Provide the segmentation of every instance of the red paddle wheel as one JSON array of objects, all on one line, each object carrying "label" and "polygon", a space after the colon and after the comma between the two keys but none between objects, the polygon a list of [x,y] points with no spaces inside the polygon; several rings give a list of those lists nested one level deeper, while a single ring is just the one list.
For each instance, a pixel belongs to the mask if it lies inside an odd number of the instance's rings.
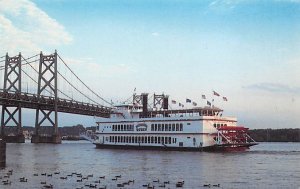
[{"label": "red paddle wheel", "polygon": [[215,135],[216,135],[214,138],[216,142],[216,146],[222,149],[229,150],[241,150],[249,148],[249,147],[257,144],[248,134],[248,132],[249,128],[247,128],[240,126],[222,126],[218,128],[217,127],[218,131]]}]

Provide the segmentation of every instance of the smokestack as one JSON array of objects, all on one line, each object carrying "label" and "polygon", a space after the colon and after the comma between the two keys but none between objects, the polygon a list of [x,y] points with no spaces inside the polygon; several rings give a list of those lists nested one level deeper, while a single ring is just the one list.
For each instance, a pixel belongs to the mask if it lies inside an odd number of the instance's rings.
[{"label": "smokestack", "polygon": [[148,108],[148,93],[142,93],[142,97],[143,109],[143,116],[147,116]]},{"label": "smokestack", "polygon": [[168,110],[168,96],[164,96],[163,101],[163,109]]}]

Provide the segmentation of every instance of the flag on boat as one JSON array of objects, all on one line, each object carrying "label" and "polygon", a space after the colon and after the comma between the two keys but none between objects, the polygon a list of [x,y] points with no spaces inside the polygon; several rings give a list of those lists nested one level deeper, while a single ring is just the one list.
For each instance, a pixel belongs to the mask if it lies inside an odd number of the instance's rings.
[{"label": "flag on boat", "polygon": [[204,95],[202,95],[202,99],[206,99],[206,96]]},{"label": "flag on boat", "polygon": [[193,106],[197,106],[197,103],[196,102],[192,102]]},{"label": "flag on boat", "polygon": [[227,97],[223,97],[224,102],[225,101],[228,101]]},{"label": "flag on boat", "polygon": [[213,95],[217,96],[221,96],[215,91],[213,91]]},{"label": "flag on boat", "polygon": [[176,104],[176,101],[174,100],[172,100],[172,104]]},{"label": "flag on boat", "polygon": [[191,103],[191,99],[188,99],[187,97],[186,102],[187,103]]},{"label": "flag on boat", "polygon": [[211,106],[211,102],[207,101],[207,105]]}]

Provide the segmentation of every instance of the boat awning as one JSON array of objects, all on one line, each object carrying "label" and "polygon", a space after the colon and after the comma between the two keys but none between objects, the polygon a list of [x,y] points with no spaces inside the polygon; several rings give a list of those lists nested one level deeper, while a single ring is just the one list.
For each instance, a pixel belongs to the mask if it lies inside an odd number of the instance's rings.
[{"label": "boat awning", "polygon": [[218,128],[218,130],[225,131],[246,131],[250,128],[246,128],[242,126],[222,126]]}]

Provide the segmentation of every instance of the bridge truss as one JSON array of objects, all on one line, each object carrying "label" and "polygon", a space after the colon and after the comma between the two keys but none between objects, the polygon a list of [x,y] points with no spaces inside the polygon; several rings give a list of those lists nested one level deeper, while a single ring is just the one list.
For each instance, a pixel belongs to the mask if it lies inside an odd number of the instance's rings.
[{"label": "bridge truss", "polygon": [[[22,131],[22,108],[36,109],[35,124],[35,132],[32,138],[32,143],[39,143],[43,142],[50,143],[60,143],[61,141],[58,131],[58,112],[93,116],[104,117],[109,117],[111,110],[111,104],[95,92],[89,87],[76,75],[59,55],[56,52],[47,56],[42,53],[25,59],[21,54],[11,57],[7,55],[0,58],[0,63],[5,62],[4,66],[0,66],[0,71],[4,71],[4,80],[2,89],[0,89],[0,105],[2,106],[1,123],[1,127],[0,134],[2,138],[6,138],[8,142],[24,142],[24,137]],[[52,132],[45,135],[41,133],[41,127],[46,124],[52,127]],[[6,132],[6,127],[15,127],[16,131],[14,134]],[[65,67],[65,73],[58,69],[60,65]],[[26,90],[22,85],[25,75]],[[66,70],[72,78],[67,78]],[[58,85],[59,81],[63,83],[59,89]],[[28,86],[29,81],[34,84]],[[102,104],[99,103],[101,100]]]}]

